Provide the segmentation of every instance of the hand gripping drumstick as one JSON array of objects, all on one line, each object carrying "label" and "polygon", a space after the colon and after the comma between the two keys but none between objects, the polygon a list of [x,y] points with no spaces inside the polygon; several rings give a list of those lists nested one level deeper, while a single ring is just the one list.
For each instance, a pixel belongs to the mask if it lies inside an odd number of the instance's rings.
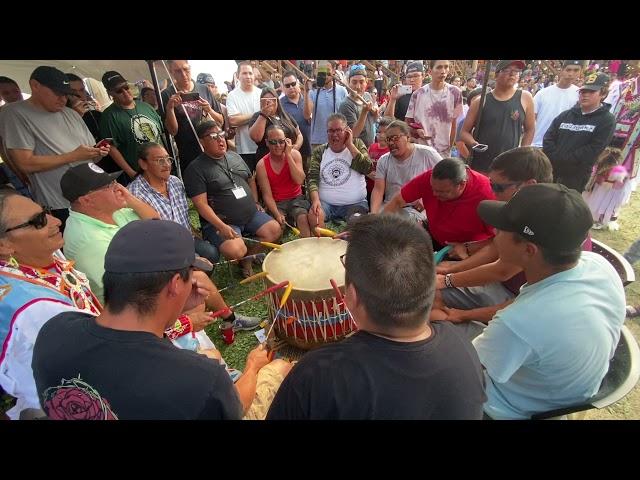
[{"label": "hand gripping drumstick", "polygon": [[279,304],[279,308],[274,315],[274,318],[271,326],[265,337],[265,342],[267,341],[275,325],[278,316],[282,310],[287,301],[291,291],[293,287],[292,283],[289,283],[283,295]]},{"label": "hand gripping drumstick", "polygon": [[233,288],[239,285],[249,283],[265,276],[269,274],[267,273],[269,272],[263,271],[246,278],[240,281],[227,286],[223,288],[218,290],[219,293],[224,291],[230,288]]},{"label": "hand gripping drumstick", "polygon": [[259,253],[251,255],[238,259],[228,260],[218,262],[212,265],[215,265],[213,266],[220,265],[230,263],[236,263],[245,260],[251,259],[251,260],[255,259],[262,258],[267,254],[264,253]]},{"label": "hand gripping drumstick", "polygon": [[249,298],[238,303],[215,312],[210,314],[211,317],[220,317],[224,314],[231,311],[236,308],[250,301],[256,300],[270,293],[285,287],[289,284],[288,280],[280,283],[274,286],[268,288]]},{"label": "hand gripping drumstick", "polygon": [[259,244],[268,248],[279,249],[283,247],[280,245],[269,242],[260,241],[253,239],[245,237],[241,237],[243,240]]}]

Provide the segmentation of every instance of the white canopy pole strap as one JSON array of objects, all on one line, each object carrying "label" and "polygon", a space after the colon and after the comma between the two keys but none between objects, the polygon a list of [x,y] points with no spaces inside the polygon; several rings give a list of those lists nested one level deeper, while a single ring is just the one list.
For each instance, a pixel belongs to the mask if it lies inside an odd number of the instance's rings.
[{"label": "white canopy pole strap", "polygon": [[[159,84],[155,67],[155,60],[147,60],[148,65],[152,82],[154,86],[156,96],[161,114],[164,119],[165,116],[165,110],[164,106],[162,102],[162,98]],[[171,157],[175,158],[177,157],[176,152],[173,151],[173,144],[171,140],[171,136],[163,125],[163,128],[165,136],[165,144],[167,148],[168,152]],[[175,162],[177,163],[176,167],[179,178],[183,179],[182,178],[179,162]]]}]

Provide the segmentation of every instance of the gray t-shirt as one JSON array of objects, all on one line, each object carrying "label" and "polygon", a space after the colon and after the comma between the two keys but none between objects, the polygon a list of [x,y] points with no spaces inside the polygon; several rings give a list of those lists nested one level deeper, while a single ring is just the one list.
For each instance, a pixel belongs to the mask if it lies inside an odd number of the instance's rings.
[{"label": "gray t-shirt", "polygon": [[376,179],[385,179],[385,186],[384,203],[390,201],[400,190],[405,185],[411,180],[425,171],[433,168],[442,158],[440,154],[432,147],[424,145],[414,144],[415,149],[413,153],[409,158],[402,161],[397,160],[390,152],[383,155],[378,161],[376,171]]},{"label": "gray t-shirt", "polygon": [[[8,104],[0,113],[0,133],[7,149],[17,149],[32,150],[34,155],[59,155],[71,152],[82,144],[91,146],[95,145],[95,139],[78,113],[71,109],[66,107],[60,112],[50,112],[38,109],[32,105],[28,100]],[[69,168],[85,162],[81,161],[67,164],[48,170],[29,174],[31,189],[36,201],[53,209],[69,208],[69,203],[62,195],[60,184],[60,179]]]},{"label": "gray t-shirt", "polygon": [[[363,105],[358,105],[349,95],[340,105],[338,111],[346,117],[348,126],[352,129],[356,123],[363,108]],[[366,118],[364,127],[359,137],[365,144],[368,148],[374,141],[375,133],[374,135],[375,117],[370,111]],[[366,91],[363,97],[368,101],[372,101],[372,97]]]}]

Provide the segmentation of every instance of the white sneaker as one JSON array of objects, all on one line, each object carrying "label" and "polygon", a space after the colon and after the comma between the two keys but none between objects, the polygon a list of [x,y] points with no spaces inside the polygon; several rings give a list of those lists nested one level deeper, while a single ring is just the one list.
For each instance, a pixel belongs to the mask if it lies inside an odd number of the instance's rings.
[{"label": "white sneaker", "polygon": [[604,228],[605,226],[602,224],[598,222],[595,222],[591,228],[591,229],[596,230],[600,230]]},{"label": "white sneaker", "polygon": [[620,226],[618,222],[616,221],[611,221],[605,226],[607,227],[609,231],[618,231],[620,228]]}]

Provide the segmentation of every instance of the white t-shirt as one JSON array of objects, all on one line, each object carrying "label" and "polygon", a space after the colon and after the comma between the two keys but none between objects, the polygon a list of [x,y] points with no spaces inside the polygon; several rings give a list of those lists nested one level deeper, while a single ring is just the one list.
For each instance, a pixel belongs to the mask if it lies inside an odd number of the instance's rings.
[{"label": "white t-shirt", "polygon": [[543,139],[545,134],[552,122],[560,113],[573,107],[578,101],[578,96],[579,87],[572,85],[565,89],[561,89],[557,85],[553,85],[539,91],[534,97],[534,110],[536,114],[536,122],[535,133],[532,146],[539,147],[543,147]]},{"label": "white t-shirt", "polygon": [[319,194],[320,200],[334,206],[352,205],[366,200],[366,187],[365,176],[351,168],[353,157],[350,151],[346,147],[342,152],[335,153],[328,146],[323,155],[320,166],[319,185]]},{"label": "white t-shirt", "polygon": [[[228,115],[251,114],[260,111],[260,101],[261,89],[254,86],[251,92],[244,92],[239,86],[231,91],[228,95],[226,104]],[[249,134],[249,123],[237,128],[235,139],[237,153],[242,154],[248,154],[255,153],[257,149],[257,145],[251,138]]]},{"label": "white t-shirt", "polygon": [[425,171],[433,168],[442,158],[440,154],[432,147],[424,145],[420,145],[416,144],[414,152],[409,158],[402,161],[397,160],[391,153],[384,154],[378,161],[376,171],[376,179],[384,179],[385,183],[384,204],[392,199],[395,194],[399,192],[402,187],[411,180]]}]

